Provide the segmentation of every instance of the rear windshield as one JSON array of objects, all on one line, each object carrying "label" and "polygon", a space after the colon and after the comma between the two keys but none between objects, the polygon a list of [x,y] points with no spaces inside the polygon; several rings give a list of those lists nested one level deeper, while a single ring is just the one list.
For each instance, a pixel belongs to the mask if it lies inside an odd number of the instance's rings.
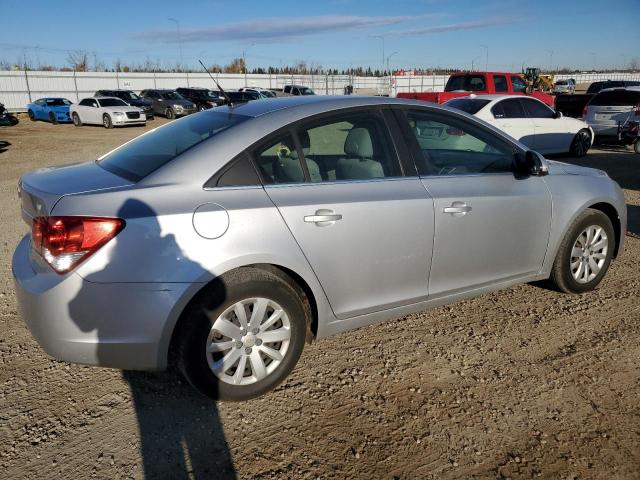
[{"label": "rear windshield", "polygon": [[453,99],[445,103],[445,105],[465,112],[472,115],[476,113],[489,103],[491,101],[484,99],[467,99],[459,98],[457,99]]},{"label": "rear windshield", "polygon": [[221,132],[250,118],[244,115],[208,111],[195,115],[190,116],[149,132],[128,143],[107,155],[98,161],[99,166],[113,173],[133,181],[138,181],[183,153],[187,150]]},{"label": "rear windshield", "polygon": [[614,91],[607,91],[598,93],[591,101],[589,105],[598,106],[632,106],[640,103],[640,91],[633,91],[618,90]]},{"label": "rear windshield", "polygon": [[486,83],[483,75],[459,75],[450,77],[444,90],[448,92],[453,91],[481,91],[486,90]]}]

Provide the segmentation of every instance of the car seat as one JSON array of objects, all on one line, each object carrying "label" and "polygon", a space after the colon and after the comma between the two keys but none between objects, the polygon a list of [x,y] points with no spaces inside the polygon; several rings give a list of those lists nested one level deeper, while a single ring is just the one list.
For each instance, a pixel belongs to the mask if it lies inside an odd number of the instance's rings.
[{"label": "car seat", "polygon": [[[290,136],[281,142],[281,148],[278,149],[277,157],[273,163],[273,173],[275,180],[279,183],[297,183],[304,182],[304,175],[296,149],[294,145],[290,145],[291,141]],[[319,166],[315,161],[307,157],[310,150],[310,139],[307,131],[299,132],[299,137],[309,173],[312,182],[318,182],[322,181]]]},{"label": "car seat", "polygon": [[372,159],[373,155],[373,143],[368,129],[364,128],[354,127],[349,132],[345,141],[344,148],[347,158],[342,158],[337,161],[336,170],[336,179],[360,179],[381,178],[385,176],[381,163]]}]

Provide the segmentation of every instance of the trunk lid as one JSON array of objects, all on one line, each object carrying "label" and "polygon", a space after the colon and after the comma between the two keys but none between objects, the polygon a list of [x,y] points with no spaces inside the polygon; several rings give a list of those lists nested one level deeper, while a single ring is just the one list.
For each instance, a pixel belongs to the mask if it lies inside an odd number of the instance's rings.
[{"label": "trunk lid", "polygon": [[30,225],[33,217],[50,215],[55,205],[63,196],[81,193],[129,186],[134,183],[107,171],[100,167],[95,161],[85,163],[56,167],[45,168],[24,174],[21,178],[18,187],[21,198],[22,218]]}]

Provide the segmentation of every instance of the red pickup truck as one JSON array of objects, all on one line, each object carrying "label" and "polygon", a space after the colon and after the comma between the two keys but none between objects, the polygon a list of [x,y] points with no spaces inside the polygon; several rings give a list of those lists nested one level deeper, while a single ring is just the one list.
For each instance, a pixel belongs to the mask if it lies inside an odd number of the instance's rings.
[{"label": "red pickup truck", "polygon": [[[441,104],[453,98],[469,95],[471,93],[478,94],[526,95],[527,83],[521,74],[498,72],[463,72],[450,75],[444,92],[421,92],[417,93],[407,92],[401,92],[397,94],[397,98],[406,98],[427,101]],[[555,98],[550,95],[542,92],[532,92],[530,95],[553,107]]]}]

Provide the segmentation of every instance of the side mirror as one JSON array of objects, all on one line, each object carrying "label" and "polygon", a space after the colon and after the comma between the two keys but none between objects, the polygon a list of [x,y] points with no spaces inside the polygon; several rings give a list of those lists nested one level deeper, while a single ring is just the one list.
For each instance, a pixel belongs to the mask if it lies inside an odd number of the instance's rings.
[{"label": "side mirror", "polygon": [[548,174],[548,168],[545,163],[544,158],[538,153],[532,150],[528,150],[524,155],[520,153],[516,153],[514,159],[514,173],[518,176],[524,177],[529,176],[543,176]]},{"label": "side mirror", "polygon": [[554,115],[553,119],[554,118],[558,119],[563,117],[563,116],[562,112],[559,111],[555,111]]}]

